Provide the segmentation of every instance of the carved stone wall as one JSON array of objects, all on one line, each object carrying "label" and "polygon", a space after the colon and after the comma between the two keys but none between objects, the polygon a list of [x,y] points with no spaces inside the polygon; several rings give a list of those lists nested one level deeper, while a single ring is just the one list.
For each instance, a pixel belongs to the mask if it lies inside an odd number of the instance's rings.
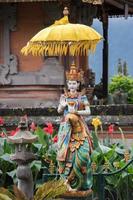
[{"label": "carved stone wall", "polygon": [[10,75],[11,74],[17,73],[17,59],[16,55],[11,54],[10,49],[10,32],[16,30],[16,7],[15,3],[14,5],[6,4],[8,5],[3,4],[1,5],[0,6],[0,23],[2,28],[1,33],[1,37],[2,37],[0,45],[2,46],[0,47],[2,52],[1,55],[1,59],[3,62],[4,63],[0,63],[0,85],[7,85],[11,84],[11,80]]},{"label": "carved stone wall", "polygon": [[[60,13],[57,9],[54,4],[48,5],[41,3],[34,3],[32,6],[32,3],[16,4],[11,4],[0,4],[0,16],[1,26],[4,25],[3,32],[3,43],[4,44],[0,43],[1,48],[3,51],[3,61],[0,65],[0,85],[10,85],[14,86],[21,85],[64,85],[64,71],[63,66],[60,65],[58,59],[54,58],[50,58],[44,61],[44,59],[42,58],[30,56],[26,57],[21,55],[20,51],[21,49],[31,37],[41,29],[49,24],[53,23],[52,19],[57,18],[56,13]],[[36,15],[31,15],[32,10],[34,13],[36,10]],[[49,19],[51,15],[51,20]]]}]

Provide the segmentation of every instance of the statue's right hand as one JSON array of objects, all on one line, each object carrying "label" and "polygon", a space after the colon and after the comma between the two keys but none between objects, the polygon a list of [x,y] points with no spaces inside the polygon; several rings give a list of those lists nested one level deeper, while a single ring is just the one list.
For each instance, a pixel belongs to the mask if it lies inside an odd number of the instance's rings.
[{"label": "statue's right hand", "polygon": [[67,106],[67,102],[65,96],[63,94],[60,99],[60,102],[61,106],[66,107]]}]

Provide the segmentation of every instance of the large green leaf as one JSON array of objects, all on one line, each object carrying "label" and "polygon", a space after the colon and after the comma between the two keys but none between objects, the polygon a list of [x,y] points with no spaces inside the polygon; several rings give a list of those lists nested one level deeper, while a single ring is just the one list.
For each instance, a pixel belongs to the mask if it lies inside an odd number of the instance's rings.
[{"label": "large green leaf", "polygon": [[45,134],[44,133],[43,129],[42,129],[39,127],[38,126],[35,132],[35,133],[38,137],[38,141],[39,141],[41,145],[42,143],[44,147],[47,147],[49,143],[48,138],[49,137]]},{"label": "large green leaf", "polygon": [[14,163],[13,162],[10,157],[11,155],[7,153],[6,153],[1,156],[0,157],[1,159],[10,163]]},{"label": "large green leaf", "polygon": [[33,143],[33,145],[36,149],[37,148],[38,151],[40,151],[43,145],[39,143]]},{"label": "large green leaf", "polygon": [[16,169],[13,170],[9,172],[7,172],[8,176],[10,176],[13,180],[16,176]]},{"label": "large green leaf", "polygon": [[102,153],[105,154],[111,151],[112,149],[110,147],[100,144],[99,145],[99,146],[101,150]]},{"label": "large green leaf", "polygon": [[119,154],[124,155],[125,151],[126,150],[118,147],[118,145],[115,149],[115,151]]},{"label": "large green leaf", "polygon": [[94,150],[91,155],[91,158],[93,162],[97,162],[98,158],[101,154],[101,153],[95,150]]},{"label": "large green leaf", "polygon": [[32,169],[32,170],[36,170],[35,171],[37,170],[38,171],[40,171],[40,170],[42,166],[42,162],[38,160],[36,160],[32,162],[30,166]]}]

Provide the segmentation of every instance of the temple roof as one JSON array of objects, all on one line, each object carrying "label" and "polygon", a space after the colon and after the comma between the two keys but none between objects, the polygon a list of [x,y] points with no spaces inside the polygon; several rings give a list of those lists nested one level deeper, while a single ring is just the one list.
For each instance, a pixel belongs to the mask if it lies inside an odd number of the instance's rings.
[{"label": "temple roof", "polygon": [[108,11],[109,15],[113,16],[114,15],[122,15],[131,14],[132,16],[133,12],[133,0],[125,0],[127,1],[123,0],[104,0],[104,4],[106,8]]},{"label": "temple roof", "polygon": [[[133,0],[82,0],[83,5],[84,4],[89,4],[87,3],[100,6],[101,6],[101,5],[105,7],[109,14],[111,16],[128,15],[128,14],[133,15]],[[64,3],[68,1],[64,0],[0,0],[0,3],[4,3],[21,2],[60,2]],[[70,3],[70,0],[69,1]]]},{"label": "temple roof", "polygon": [[20,2],[47,2],[45,1],[49,2],[48,1],[54,2],[55,1],[59,1],[57,0],[0,0],[0,3],[7,3]]}]

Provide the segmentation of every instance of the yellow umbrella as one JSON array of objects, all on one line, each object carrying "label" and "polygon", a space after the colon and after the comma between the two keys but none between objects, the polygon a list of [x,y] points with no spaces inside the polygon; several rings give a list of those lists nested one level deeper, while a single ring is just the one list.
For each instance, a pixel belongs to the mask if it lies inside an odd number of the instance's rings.
[{"label": "yellow umbrella", "polygon": [[49,56],[66,55],[69,49],[69,54],[73,56],[78,55],[87,55],[89,51],[90,52],[94,52],[97,44],[102,38],[102,36],[92,28],[88,26],[80,24],[75,24],[69,23],[68,18],[68,16],[64,16],[63,18],[55,22],[53,25],[46,28],[37,33],[27,44],[26,46],[22,48],[21,52],[25,55],[27,55],[30,53],[33,55],[45,55]]}]

